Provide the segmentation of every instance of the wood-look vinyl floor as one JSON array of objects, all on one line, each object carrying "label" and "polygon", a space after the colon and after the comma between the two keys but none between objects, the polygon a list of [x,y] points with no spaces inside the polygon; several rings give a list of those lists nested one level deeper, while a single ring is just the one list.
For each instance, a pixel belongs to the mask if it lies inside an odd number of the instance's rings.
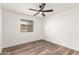
[{"label": "wood-look vinyl floor", "polygon": [[5,48],[2,50],[2,55],[79,55],[79,52],[65,47],[58,45],[54,43],[51,43],[47,41],[43,40],[37,40],[39,41],[29,42],[31,43],[26,43],[19,45],[11,47]]}]

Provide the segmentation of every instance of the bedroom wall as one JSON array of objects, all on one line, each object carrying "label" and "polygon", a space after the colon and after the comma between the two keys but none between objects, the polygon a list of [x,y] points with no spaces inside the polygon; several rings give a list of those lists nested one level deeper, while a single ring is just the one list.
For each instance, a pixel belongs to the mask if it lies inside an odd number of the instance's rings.
[{"label": "bedroom wall", "polygon": [[2,49],[2,48],[1,44],[2,46],[1,42],[2,44],[1,40],[2,42],[2,9],[0,5],[0,54]]},{"label": "bedroom wall", "polygon": [[44,29],[45,33],[44,31],[45,37],[45,39],[51,42],[64,46],[69,48],[74,49],[79,51],[79,7],[75,7],[75,8],[67,10],[68,11],[64,11],[60,13],[53,14],[49,17],[46,17],[44,20]]},{"label": "bedroom wall", "polygon": [[[2,42],[3,48],[12,46],[25,43],[37,40],[39,40],[43,38],[42,34],[43,32],[42,26],[43,22],[42,24],[42,19],[41,18],[37,18],[33,16],[26,15],[22,14],[12,11],[4,9],[3,10],[3,38]],[[33,20],[34,22],[34,29],[33,27],[34,31],[32,32],[24,32],[26,33],[20,32],[20,19]]]}]

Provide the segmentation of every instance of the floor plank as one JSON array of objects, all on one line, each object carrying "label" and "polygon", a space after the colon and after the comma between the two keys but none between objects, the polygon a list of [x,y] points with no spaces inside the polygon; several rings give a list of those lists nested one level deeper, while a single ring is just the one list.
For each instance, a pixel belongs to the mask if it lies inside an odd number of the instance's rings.
[{"label": "floor plank", "polygon": [[19,45],[14,46],[6,48],[5,47],[2,51],[2,55],[79,55],[79,52],[65,47],[58,45],[54,43],[51,43],[47,41],[43,40],[37,40],[39,41],[29,42],[31,43],[26,43]]}]

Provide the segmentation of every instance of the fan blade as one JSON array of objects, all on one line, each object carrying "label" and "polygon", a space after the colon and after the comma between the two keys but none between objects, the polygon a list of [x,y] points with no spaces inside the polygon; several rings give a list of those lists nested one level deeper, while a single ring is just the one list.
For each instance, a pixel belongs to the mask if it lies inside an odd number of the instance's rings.
[{"label": "fan blade", "polygon": [[45,14],[43,13],[42,14],[45,18]]},{"label": "fan blade", "polygon": [[40,11],[38,10],[32,9],[28,9],[34,11]]},{"label": "fan blade", "polygon": [[40,4],[40,10],[41,12],[44,8],[46,4],[44,3],[43,2],[41,6]]},{"label": "fan blade", "polygon": [[53,12],[53,9],[49,9],[51,10],[45,10],[41,12]]},{"label": "fan blade", "polygon": [[39,12],[35,14],[32,16],[37,16],[35,15],[39,14]]}]

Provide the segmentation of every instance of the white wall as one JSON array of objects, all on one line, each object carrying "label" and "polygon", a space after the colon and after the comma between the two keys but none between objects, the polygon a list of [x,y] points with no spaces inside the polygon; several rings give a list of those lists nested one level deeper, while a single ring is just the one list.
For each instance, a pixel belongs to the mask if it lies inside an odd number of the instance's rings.
[{"label": "white wall", "polygon": [[1,47],[2,35],[2,10],[0,5],[0,52],[1,54],[2,45]]},{"label": "white wall", "polygon": [[44,25],[45,35],[45,39],[51,42],[64,46],[69,48],[74,49],[79,51],[79,7],[75,8],[74,8],[63,12],[58,14],[51,14],[53,15],[48,18],[46,17],[44,20]]},{"label": "white wall", "polygon": [[[12,46],[25,43],[37,40],[42,39],[42,20],[40,18],[32,17],[34,16],[25,15],[11,11],[5,10],[3,8],[3,41],[2,39],[3,48]],[[33,20],[34,22],[34,31],[32,32],[26,32],[24,33],[20,32],[20,19],[22,19]]]}]

